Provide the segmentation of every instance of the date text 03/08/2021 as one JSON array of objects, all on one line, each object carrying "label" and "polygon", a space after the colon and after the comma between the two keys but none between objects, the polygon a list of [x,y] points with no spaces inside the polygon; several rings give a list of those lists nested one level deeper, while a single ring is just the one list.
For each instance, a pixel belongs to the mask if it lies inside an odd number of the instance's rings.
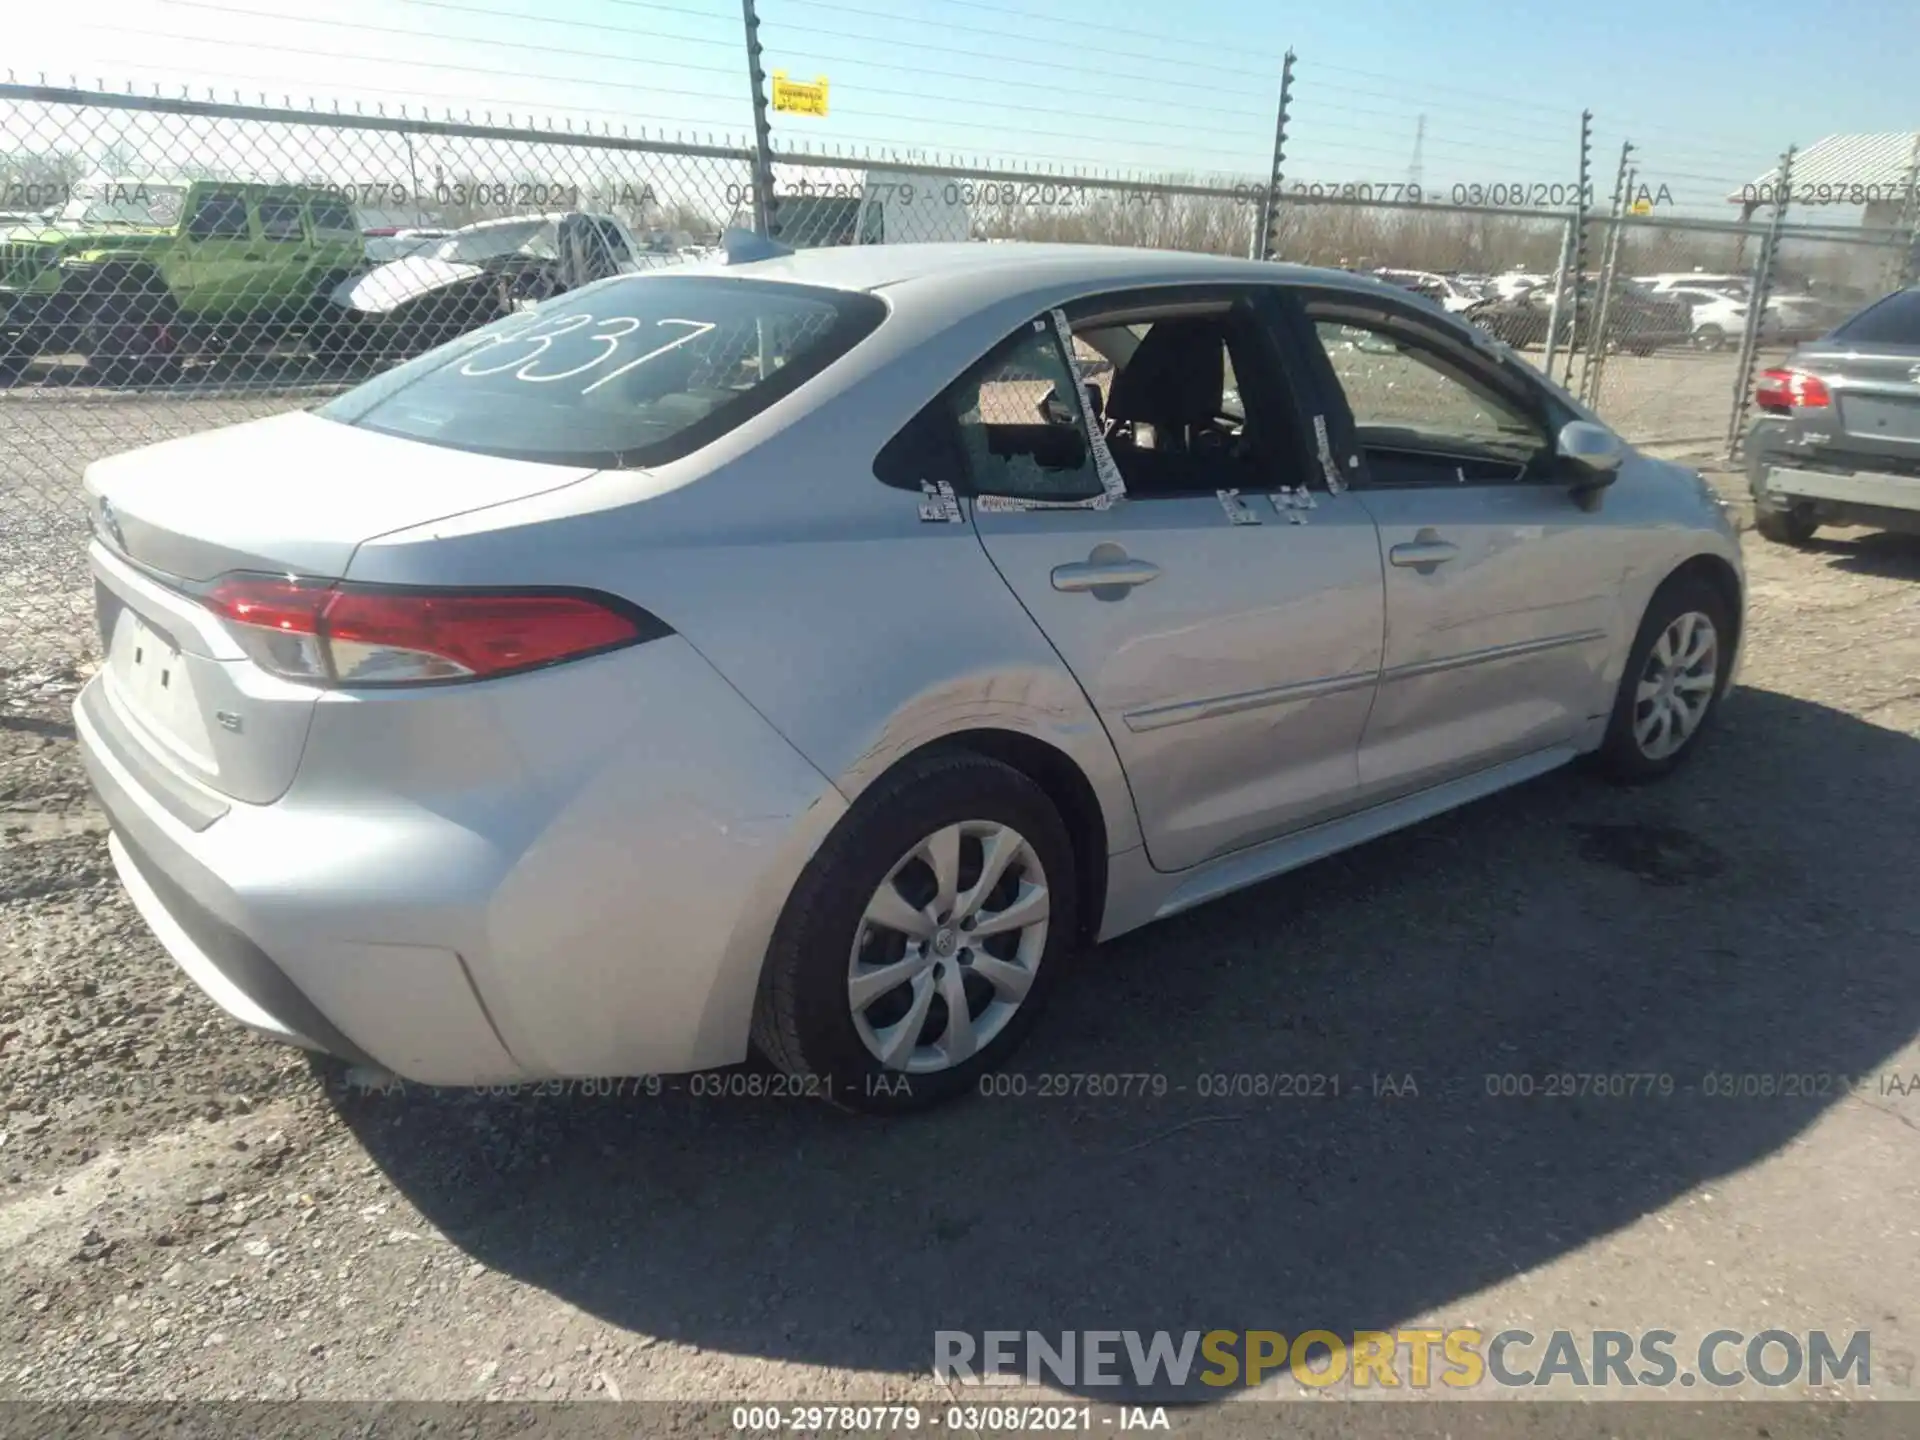
[{"label": "date text 03/08/2021", "polygon": [[830,1434],[890,1436],[924,1431],[949,1431],[976,1436],[1147,1430],[1170,1431],[1172,1426],[1165,1407],[1132,1405],[1108,1409],[1082,1404],[958,1403],[942,1407],[911,1404],[746,1404],[733,1407],[729,1421],[736,1435]]},{"label": "date text 03/08/2021", "polygon": [[[1423,185],[1416,182],[1381,180],[1295,180],[1282,185],[1280,194],[1290,200],[1392,205],[1438,205],[1442,207],[1564,210],[1582,202],[1579,183],[1511,180],[1461,181],[1446,185]],[[1631,188],[1624,198],[1628,206],[1662,207],[1678,203],[1669,185],[1643,183]],[[1269,192],[1266,186],[1244,184],[1233,187],[1234,198],[1244,203],[1264,202]],[[1584,202],[1589,208],[1594,204],[1595,190],[1588,184]],[[1153,194],[1144,198],[1159,200],[1169,197]]]},{"label": "date text 03/08/2021", "polygon": [[[1209,1071],[1181,1079],[1159,1072],[992,1072],[979,1077],[975,1093],[987,1100],[1048,1100],[1177,1101],[1185,1097],[1283,1102],[1358,1100],[1401,1101],[1478,1095],[1500,1101],[1604,1100],[1639,1101],[1697,1098],[1713,1101],[1787,1101],[1858,1096],[1886,1098],[1920,1097],[1920,1070],[1865,1073],[1708,1071],[1682,1080],[1667,1072],[1488,1072],[1473,1084],[1447,1084],[1406,1070],[1362,1073]],[[681,1095],[697,1100],[833,1100],[837,1084],[830,1076],[800,1076],[741,1070],[717,1070],[662,1076],[560,1077],[479,1087],[477,1093],[494,1098],[629,1099]],[[388,1095],[436,1087],[382,1075],[348,1075],[348,1088]],[[885,1073],[862,1082],[868,1095],[911,1095],[911,1075]]]}]

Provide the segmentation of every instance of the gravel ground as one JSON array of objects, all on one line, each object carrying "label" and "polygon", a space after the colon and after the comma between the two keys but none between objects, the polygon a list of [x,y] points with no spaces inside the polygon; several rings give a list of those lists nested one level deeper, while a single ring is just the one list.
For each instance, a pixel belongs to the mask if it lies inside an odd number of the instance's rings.
[{"label": "gravel ground", "polygon": [[[1911,863],[1920,781],[1920,543],[1848,534],[1801,553],[1751,542],[1751,638],[1743,686],[1709,746],[1670,784],[1625,792],[1568,771],[1126,938],[1085,957],[1021,1059],[1031,1092],[889,1125],[807,1103],[695,1096],[684,1079],[654,1099],[380,1092],[243,1034],[178,976],[114,885],[65,714],[81,672],[55,664],[0,675],[0,1396],[28,1398],[950,1398],[928,1375],[935,1328],[1357,1329],[1401,1325],[1872,1331],[1878,1394],[1899,1386],[1920,1343],[1920,896]],[[1674,1094],[1609,1100],[1492,1097],[1488,1075],[1668,1073]],[[1869,1076],[1862,1089],[1790,1098],[1712,1098],[1708,1075]],[[1219,1098],[1203,1075],[1338,1076],[1338,1099]],[[1039,1099],[1043,1074],[1164,1075],[1160,1097]]]}]

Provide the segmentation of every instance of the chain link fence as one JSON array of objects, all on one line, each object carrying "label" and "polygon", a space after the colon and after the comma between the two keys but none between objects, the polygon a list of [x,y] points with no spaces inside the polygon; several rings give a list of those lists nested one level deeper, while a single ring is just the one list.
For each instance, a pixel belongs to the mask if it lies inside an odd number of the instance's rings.
[{"label": "chain link fence", "polygon": [[0,84],[0,676],[17,689],[94,654],[81,475],[90,461],[139,446],[310,405],[408,356],[606,274],[706,256],[729,227],[760,227],[790,247],[917,242],[1067,241],[1258,256],[1382,275],[1490,331],[1578,392],[1635,442],[1687,454],[1730,444],[1744,427],[1746,374],[1913,273],[1912,234],[1625,216],[1588,218],[1574,246],[1577,182],[1423,196],[1417,187],[1283,182],[1284,106],[1271,176],[1004,168],[946,156],[765,150],[693,136],[540,128],[505,122],[364,115]]},{"label": "chain link fence", "polygon": [[0,665],[26,680],[83,661],[94,649],[80,477],[87,464],[108,454],[309,405],[395,362],[559,292],[627,267],[660,265],[704,253],[751,182],[752,152],[722,145],[320,113],[9,86],[0,94],[0,449]]}]

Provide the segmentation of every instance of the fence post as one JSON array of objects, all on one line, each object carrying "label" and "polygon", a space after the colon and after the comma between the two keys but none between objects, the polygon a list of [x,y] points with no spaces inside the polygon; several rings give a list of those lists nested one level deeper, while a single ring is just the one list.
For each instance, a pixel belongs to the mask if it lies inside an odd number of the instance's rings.
[{"label": "fence post", "polygon": [[1556,263],[1553,293],[1549,309],[1549,322],[1542,367],[1542,372],[1551,380],[1555,367],[1555,361],[1559,332],[1559,323],[1567,276],[1574,245],[1574,233],[1579,220],[1571,218],[1565,222],[1562,243]]},{"label": "fence post", "polygon": [[1774,260],[1791,193],[1792,169],[1797,147],[1790,145],[1783,155],[1775,188],[1775,207],[1754,268],[1746,324],[1743,330],[1742,343],[1727,437],[1727,457],[1729,461],[1737,458],[1744,436],[1744,422],[1750,406],[1752,381],[1760,335],[1771,288]]},{"label": "fence post", "polygon": [[742,0],[744,30],[754,129],[753,192],[754,227],[761,237],[771,237],[774,209],[772,158],[766,91],[766,79],[761,59],[763,49],[759,37],[759,21],[754,0]]},{"label": "fence post", "polygon": [[1571,257],[1573,281],[1569,306],[1570,322],[1563,384],[1571,389],[1574,355],[1580,348],[1581,287],[1586,266],[1586,245],[1585,228],[1591,184],[1592,111],[1583,109],[1581,116],[1579,151],[1578,182],[1574,214],[1573,244]]},{"label": "fence post", "polygon": [[1630,156],[1634,148],[1631,142],[1624,142],[1614,188],[1609,227],[1603,246],[1599,285],[1592,329],[1599,348],[1589,347],[1583,373],[1583,399],[1590,408],[1597,408],[1607,349],[1610,306],[1623,239],[1624,221],[1636,171],[1630,167]]},{"label": "fence post", "polygon": [[1260,212],[1257,245],[1258,258],[1269,261],[1274,259],[1280,193],[1283,180],[1283,164],[1295,53],[1290,47],[1284,55],[1269,180]]},{"label": "fence post", "polygon": [[419,182],[417,163],[412,133],[403,131],[402,137],[407,153],[410,183],[416,226],[425,226],[422,209],[422,192]]},{"label": "fence post", "polygon": [[1900,209],[1895,224],[1895,241],[1900,247],[1890,268],[1888,290],[1905,289],[1914,283],[1916,264],[1920,262],[1920,133],[1916,133],[1906,174]]}]

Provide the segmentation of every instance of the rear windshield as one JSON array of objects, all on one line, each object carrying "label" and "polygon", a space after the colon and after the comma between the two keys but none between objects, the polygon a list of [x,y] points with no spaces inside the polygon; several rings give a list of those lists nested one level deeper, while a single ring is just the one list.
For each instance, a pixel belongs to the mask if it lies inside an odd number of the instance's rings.
[{"label": "rear windshield", "polygon": [[1860,345],[1887,345],[1920,348],[1920,290],[1904,290],[1883,298],[1838,327],[1830,338]]},{"label": "rear windshield", "polygon": [[318,414],[354,426],[452,448],[537,461],[610,467],[656,465],[691,453],[734,428],[832,363],[876,327],[886,312],[882,302],[868,294],[732,278],[654,274],[616,278],[586,287],[474,332],[358,386],[320,407]]}]

